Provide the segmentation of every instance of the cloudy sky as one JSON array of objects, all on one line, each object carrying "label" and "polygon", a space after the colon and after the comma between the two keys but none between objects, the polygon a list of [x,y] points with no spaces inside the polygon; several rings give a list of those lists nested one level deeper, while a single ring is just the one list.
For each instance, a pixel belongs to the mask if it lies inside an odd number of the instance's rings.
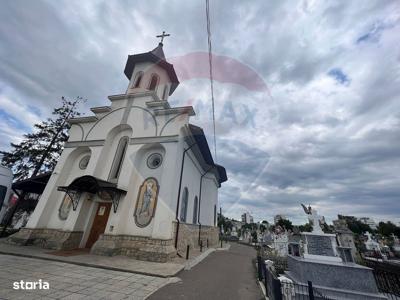
[{"label": "cloudy sky", "polygon": [[[226,167],[230,180],[220,189],[220,201],[225,214],[238,219],[243,211],[249,211],[257,220],[270,219],[277,213],[285,214],[296,223],[307,222],[299,203],[310,204],[331,221],[338,213],[373,217],[377,220],[400,220],[400,6],[398,1],[230,1],[211,1],[211,24],[216,73],[215,89],[218,162]],[[127,55],[149,51],[157,45],[156,35],[164,30],[171,34],[163,46],[168,60],[182,62],[180,58],[207,51],[205,1],[22,1],[3,1],[0,13],[0,149],[9,149],[9,143],[18,141],[23,133],[31,131],[33,124],[47,117],[62,95],[71,98],[79,96],[89,99],[82,109],[89,116],[89,107],[107,105],[107,96],[124,92],[128,83],[123,73]],[[204,127],[212,148],[211,106],[209,80],[199,75],[184,79],[169,101],[174,105],[194,105],[197,115],[191,122]],[[177,76],[183,77],[182,64]],[[252,83],[261,81],[267,88]]]}]

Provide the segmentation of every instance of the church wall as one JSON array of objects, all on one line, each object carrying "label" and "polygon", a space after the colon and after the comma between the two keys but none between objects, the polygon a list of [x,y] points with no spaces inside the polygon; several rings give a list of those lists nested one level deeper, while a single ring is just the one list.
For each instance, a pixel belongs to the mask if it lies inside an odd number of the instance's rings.
[{"label": "church wall", "polygon": [[[158,134],[164,136],[166,136],[180,134],[180,138],[182,139],[181,127],[182,128],[187,124],[189,123],[189,116],[185,113],[186,114],[175,115],[177,114],[167,115],[162,115],[157,117],[157,121],[159,124]],[[187,144],[185,144],[185,147],[187,147]]]},{"label": "church wall", "polygon": [[203,171],[196,161],[194,156],[191,151],[188,151],[185,158],[184,173],[183,171],[182,185],[180,205],[179,212],[179,219],[180,217],[182,204],[183,192],[184,188],[187,187],[189,192],[187,214],[186,223],[192,224],[193,220],[194,200],[196,196],[199,197],[200,181],[201,175]]},{"label": "church wall", "polygon": [[216,184],[215,177],[209,173],[203,177],[202,192],[201,205],[200,220],[202,225],[215,226],[214,221],[214,205],[217,205],[217,210],[219,209],[218,204],[218,188]]},{"label": "church wall", "polygon": [[83,128],[81,125],[73,124],[70,129],[69,132],[69,137],[68,141],[80,141],[84,139],[84,135]]},{"label": "church wall", "polygon": [[90,140],[104,140],[106,137],[111,128],[113,128],[118,125],[119,125],[124,113],[124,109],[123,108],[114,110],[96,123],[86,132],[85,133],[85,139],[89,141]]},{"label": "church wall", "polygon": [[[118,126],[113,129],[108,134],[104,145],[101,151],[96,168],[93,174],[96,177],[105,180],[109,180],[110,174],[114,161],[119,143],[122,137],[126,136],[130,138],[132,135],[132,129],[128,126]],[[125,178],[126,167],[125,164],[126,155],[125,154],[124,162],[120,171],[118,185],[122,184],[121,183],[121,179]],[[127,150],[129,150],[129,144]]]},{"label": "church wall", "polygon": [[49,181],[38,203],[27,224],[26,228],[51,228],[52,224],[49,222],[53,215],[58,213],[59,205],[64,193],[57,191],[57,187],[66,184],[69,177],[72,177],[71,170],[73,165],[79,163],[77,160],[83,153],[88,151],[87,146],[82,148],[68,148],[64,149]]},{"label": "church wall", "polygon": [[[134,129],[134,138],[156,136],[157,126],[151,113],[151,109],[146,108],[145,103],[140,102],[146,102],[151,100],[150,98],[145,100],[143,99],[134,99],[130,113],[126,122],[131,125]],[[142,109],[134,106],[141,106],[143,105],[145,109]]]},{"label": "church wall", "polygon": [[[53,208],[50,214],[50,218],[48,222],[48,228],[70,230],[74,230],[74,224],[83,201],[85,195],[82,195],[78,206],[76,211],[70,210],[67,220],[61,220],[59,217],[59,209],[62,202],[65,196],[65,192],[57,191],[57,186],[64,186],[68,185],[76,178],[85,175],[93,169],[95,164],[95,159],[88,147],[84,147],[74,150],[80,154],[71,156],[68,162],[62,171],[64,175],[65,179],[57,185],[53,187],[54,193],[51,199],[52,202],[56,203]],[[83,170],[79,168],[79,163],[82,158],[87,155],[92,155],[87,168]]]},{"label": "church wall", "polygon": [[164,143],[163,146],[165,149],[165,158],[163,164],[164,170],[171,170],[168,172],[164,172],[160,174],[161,178],[160,185],[160,190],[156,213],[155,215],[153,228],[152,237],[157,238],[172,238],[172,222],[175,218],[178,188],[178,174],[180,170],[180,164],[178,164],[180,158],[179,143],[175,142],[173,143]]},{"label": "church wall", "polygon": [[[166,168],[175,160],[174,151],[175,143],[167,143],[164,145],[157,143],[152,144],[138,145],[130,145],[123,168],[120,177],[122,181],[119,186],[123,187],[127,186],[127,195],[120,200],[120,206],[116,216],[110,216],[109,223],[107,227],[114,226],[115,230],[111,233],[108,228],[106,233],[113,234],[121,234],[147,236],[162,239],[170,239],[173,216],[173,212],[170,205],[170,186],[177,186],[170,180],[174,178],[170,174],[162,172]],[[154,217],[149,225],[143,228],[139,228],[135,222],[134,213],[139,189],[144,180],[149,177],[155,177],[160,187],[159,190],[158,199]],[[147,163],[147,158],[153,153],[160,153],[163,157],[163,161],[160,167],[153,169],[148,168]]]}]

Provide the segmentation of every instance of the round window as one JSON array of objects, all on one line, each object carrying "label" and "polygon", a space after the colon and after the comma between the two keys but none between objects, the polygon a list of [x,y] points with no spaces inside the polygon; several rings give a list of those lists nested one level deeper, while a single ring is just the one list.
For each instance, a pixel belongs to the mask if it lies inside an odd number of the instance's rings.
[{"label": "round window", "polygon": [[154,153],[150,155],[147,160],[147,166],[152,169],[158,168],[161,165],[162,161],[162,155],[158,153]]},{"label": "round window", "polygon": [[84,156],[80,161],[79,164],[79,168],[82,169],[82,170],[87,168],[90,158],[90,155],[88,155]]}]

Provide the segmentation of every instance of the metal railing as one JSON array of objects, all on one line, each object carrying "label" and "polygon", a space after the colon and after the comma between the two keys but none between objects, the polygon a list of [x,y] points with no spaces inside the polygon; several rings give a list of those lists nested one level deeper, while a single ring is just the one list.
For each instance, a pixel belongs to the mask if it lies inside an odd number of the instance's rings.
[{"label": "metal railing", "polygon": [[364,263],[367,267],[372,268],[375,279],[379,292],[383,294],[389,298],[387,299],[400,299],[400,266],[388,263],[389,262],[376,261],[365,259]]},{"label": "metal railing", "polygon": [[264,259],[260,256],[257,257],[257,262],[258,280],[262,282],[265,288],[267,297],[272,300],[289,300],[296,299],[303,300],[326,299],[332,299],[322,294],[324,293],[313,286],[311,280],[306,284],[297,283],[280,281],[272,271],[265,263]]}]

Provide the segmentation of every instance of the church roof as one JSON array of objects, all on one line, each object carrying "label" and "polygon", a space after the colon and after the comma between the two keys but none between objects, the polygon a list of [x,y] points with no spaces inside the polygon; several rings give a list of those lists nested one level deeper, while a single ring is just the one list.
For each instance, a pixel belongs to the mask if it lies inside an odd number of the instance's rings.
[{"label": "church roof", "polygon": [[161,59],[166,60],[165,57],[165,55],[163,51],[163,45],[162,43],[158,43],[160,44],[150,52],[152,53]]},{"label": "church roof", "polygon": [[49,180],[52,173],[50,172],[46,172],[27,179],[22,180],[15,182],[12,186],[13,190],[21,190],[28,193],[42,194]]},{"label": "church roof", "polygon": [[205,169],[215,174],[220,185],[223,182],[227,181],[227,176],[226,171],[224,167],[215,163],[212,156],[206,137],[202,128],[189,123],[188,127],[190,135],[194,140],[191,144],[195,142],[197,147],[192,148],[195,155],[200,156],[206,165],[207,165]]},{"label": "church roof", "polygon": [[151,51],[143,53],[133,55],[129,55],[125,68],[124,73],[130,81],[136,63],[145,62],[153,62],[166,71],[171,81],[171,87],[169,93],[170,96],[179,84],[179,81],[176,74],[172,64],[167,62],[163,51],[163,44],[159,42],[159,45]]}]

